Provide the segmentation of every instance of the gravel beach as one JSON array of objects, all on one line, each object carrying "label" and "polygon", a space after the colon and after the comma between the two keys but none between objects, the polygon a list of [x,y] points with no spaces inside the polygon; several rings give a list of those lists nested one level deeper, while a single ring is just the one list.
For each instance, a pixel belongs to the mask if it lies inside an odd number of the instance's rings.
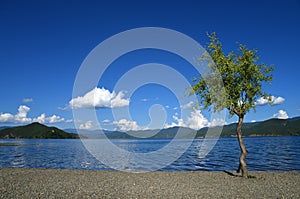
[{"label": "gravel beach", "polygon": [[0,168],[0,198],[300,198],[300,172],[293,171],[285,172],[250,172],[250,175],[255,176],[255,178],[246,179],[232,175],[234,172],[207,172],[203,171],[195,172],[160,172],[136,173],[109,171],[73,170],[37,169]]}]

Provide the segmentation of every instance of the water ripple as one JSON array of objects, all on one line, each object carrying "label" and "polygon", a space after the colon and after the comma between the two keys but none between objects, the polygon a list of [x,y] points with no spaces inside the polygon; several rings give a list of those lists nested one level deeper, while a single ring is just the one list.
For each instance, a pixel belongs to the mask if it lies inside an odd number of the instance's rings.
[{"label": "water ripple", "polygon": [[[43,139],[25,140],[0,140],[1,145],[0,150],[0,167],[52,168],[73,169],[112,170],[100,163],[86,150],[80,140],[41,140]],[[249,153],[247,157],[248,168],[251,170],[296,170],[300,171],[300,137],[257,137],[253,138],[245,138],[244,141]],[[240,151],[236,138],[220,138],[217,142],[214,148],[204,158],[202,149],[206,147],[202,139],[196,139],[185,153],[177,160],[171,164],[161,169],[169,171],[200,170],[218,171],[225,170],[234,170],[237,168]],[[128,151],[140,153],[146,153],[157,150],[167,145],[171,141],[166,139],[162,140],[112,140],[116,145]],[[152,166],[148,161],[139,165],[132,165],[138,170],[149,170]],[[114,161],[118,164],[122,165],[127,159],[118,157]],[[177,140],[178,144],[176,150],[182,150],[184,140]]]}]

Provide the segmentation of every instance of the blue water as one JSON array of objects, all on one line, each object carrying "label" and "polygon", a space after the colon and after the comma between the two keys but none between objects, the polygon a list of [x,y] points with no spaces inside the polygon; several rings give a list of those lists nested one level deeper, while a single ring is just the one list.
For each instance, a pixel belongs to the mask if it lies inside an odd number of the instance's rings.
[{"label": "blue water", "polygon": [[[0,167],[37,168],[81,169],[98,170],[113,170],[109,167],[101,163],[89,153],[79,139],[64,139],[60,140],[50,139],[22,139],[20,140],[0,140],[0,143],[12,143],[15,145],[4,146],[0,146]],[[296,170],[300,171],[300,137],[254,137],[243,139],[249,153],[247,157],[247,162],[249,170],[278,170],[282,171],[289,170]],[[237,170],[240,151],[236,138],[220,138],[212,150],[204,157],[199,155],[200,149],[203,139],[195,139],[189,148],[183,154],[180,158],[168,165],[160,169],[167,171],[183,171],[206,170],[216,171],[225,170]],[[132,152],[141,153],[146,153],[157,150],[169,144],[170,140],[166,139],[154,140],[113,140],[114,144],[121,148]],[[145,164],[143,165],[138,165],[141,170],[148,170],[151,165]],[[188,140],[177,140],[178,148],[175,150],[182,150],[180,145]],[[123,162],[125,160],[119,157],[117,161]]]}]

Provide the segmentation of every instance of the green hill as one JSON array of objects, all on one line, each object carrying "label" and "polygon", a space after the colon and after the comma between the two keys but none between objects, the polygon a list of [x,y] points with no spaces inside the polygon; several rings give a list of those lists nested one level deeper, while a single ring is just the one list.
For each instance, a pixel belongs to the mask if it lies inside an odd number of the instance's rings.
[{"label": "green hill", "polygon": [[27,125],[23,126],[13,127],[7,128],[0,130],[0,138],[23,138],[50,139],[55,139],[74,138],[78,138],[78,135],[65,132],[55,127],[50,127],[43,125],[39,123],[34,123]]},{"label": "green hill", "polygon": [[[208,128],[203,128],[197,131],[187,128],[183,127],[175,127],[166,129],[156,130],[130,131],[130,135],[129,135],[124,132],[115,131],[115,132],[106,133],[106,136],[111,139],[135,139],[138,137],[146,137],[150,139],[170,138],[174,138],[175,134],[179,138],[202,138],[206,136],[209,137],[236,137],[236,122],[228,125],[224,125],[223,127],[214,127],[209,129],[209,134],[207,134]],[[260,136],[300,136],[300,117],[296,118],[286,119],[272,119],[261,122],[249,123],[244,123],[242,128],[243,136],[247,137]],[[221,135],[219,133],[222,128]],[[130,136],[132,135],[137,135],[135,136]],[[178,134],[176,133],[181,132]]]},{"label": "green hill", "polygon": [[177,138],[194,138],[196,133],[196,130],[184,127],[171,127],[173,128],[161,129],[151,130],[133,131],[129,131],[128,134],[124,132],[114,131],[115,132],[106,133],[106,136],[110,139],[134,139],[141,138],[156,139],[160,139],[173,138],[177,135],[176,139]]},{"label": "green hill", "polygon": [[[299,136],[300,134],[300,117],[295,117],[297,118],[285,119],[272,119],[261,122],[249,123],[244,123],[242,128],[242,132],[243,136],[249,137],[254,136]],[[232,137],[236,136],[236,132],[235,131],[236,127],[236,123],[233,124],[225,125],[222,130],[221,137]],[[208,128],[203,128],[198,131],[196,137],[200,138],[201,137],[205,136],[206,133]],[[211,128],[212,133],[211,137],[215,137],[213,131],[217,132],[216,130],[221,127],[213,127],[215,128]]]},{"label": "green hill", "polygon": [[[132,131],[128,132],[130,135],[124,132],[116,131],[104,131],[100,130],[90,131],[85,131],[81,136],[84,138],[95,138],[102,139],[107,137],[110,139],[135,139],[139,137],[154,139],[174,138],[176,136],[179,138],[203,138],[204,136],[213,137],[236,137],[236,122],[222,127],[216,127],[210,128],[210,134],[207,134],[208,127],[204,128],[197,131],[183,127],[175,127],[166,129],[156,130]],[[300,117],[295,118],[287,119],[272,119],[261,122],[251,123],[244,123],[242,128],[243,136],[247,137],[256,136],[300,136]],[[50,127],[37,123],[33,123],[25,126],[11,127],[0,130],[0,138],[61,138],[79,138],[78,134],[75,135],[76,129],[67,129],[68,133],[55,127]],[[221,136],[219,134],[220,128],[222,128]],[[79,133],[83,133],[82,129]]]}]

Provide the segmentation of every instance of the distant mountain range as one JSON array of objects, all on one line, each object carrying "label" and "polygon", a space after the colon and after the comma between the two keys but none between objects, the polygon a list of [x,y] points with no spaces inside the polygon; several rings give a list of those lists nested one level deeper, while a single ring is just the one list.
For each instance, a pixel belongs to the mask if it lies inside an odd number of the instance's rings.
[{"label": "distant mountain range", "polygon": [[62,130],[55,127],[49,127],[36,122],[24,126],[10,127],[5,128],[1,130],[0,131],[0,138],[4,139],[7,138],[15,138],[19,139],[23,138],[50,139],[54,139],[75,138],[79,138],[78,134],[76,134],[68,133]]},{"label": "distant mountain range", "polygon": [[[87,138],[97,138],[101,139],[105,138],[114,139],[125,139],[148,138],[154,139],[169,138],[190,138],[217,137],[235,137],[236,135],[235,128],[236,130],[236,123],[231,124],[220,127],[216,127],[210,128],[209,133],[207,135],[208,128],[203,128],[197,131],[189,128],[181,127],[175,127],[166,129],[156,130],[130,131],[126,132],[99,130],[79,130],[80,137],[76,129],[69,129],[61,130],[55,127],[50,127],[37,123],[34,123],[24,126],[0,128],[0,138],[80,138],[78,137]],[[295,118],[287,119],[272,119],[261,122],[249,123],[244,123],[242,131],[244,137],[259,136],[300,136],[300,116]],[[219,135],[221,129],[222,127],[222,133]]]},{"label": "distant mountain range", "polygon": [[[242,128],[242,132],[243,136],[247,137],[260,136],[299,136],[300,134],[300,117],[294,117],[296,118],[286,119],[270,119],[265,121],[252,123],[244,123]],[[235,137],[236,135],[235,131],[237,125],[238,124],[234,123],[232,124],[226,125],[223,127],[221,137]],[[201,137],[205,135],[207,131],[207,128],[202,128],[204,129],[200,129],[197,133],[197,137]],[[212,136],[215,129],[216,130],[221,127],[215,127],[211,129],[212,133],[211,132]]]}]

